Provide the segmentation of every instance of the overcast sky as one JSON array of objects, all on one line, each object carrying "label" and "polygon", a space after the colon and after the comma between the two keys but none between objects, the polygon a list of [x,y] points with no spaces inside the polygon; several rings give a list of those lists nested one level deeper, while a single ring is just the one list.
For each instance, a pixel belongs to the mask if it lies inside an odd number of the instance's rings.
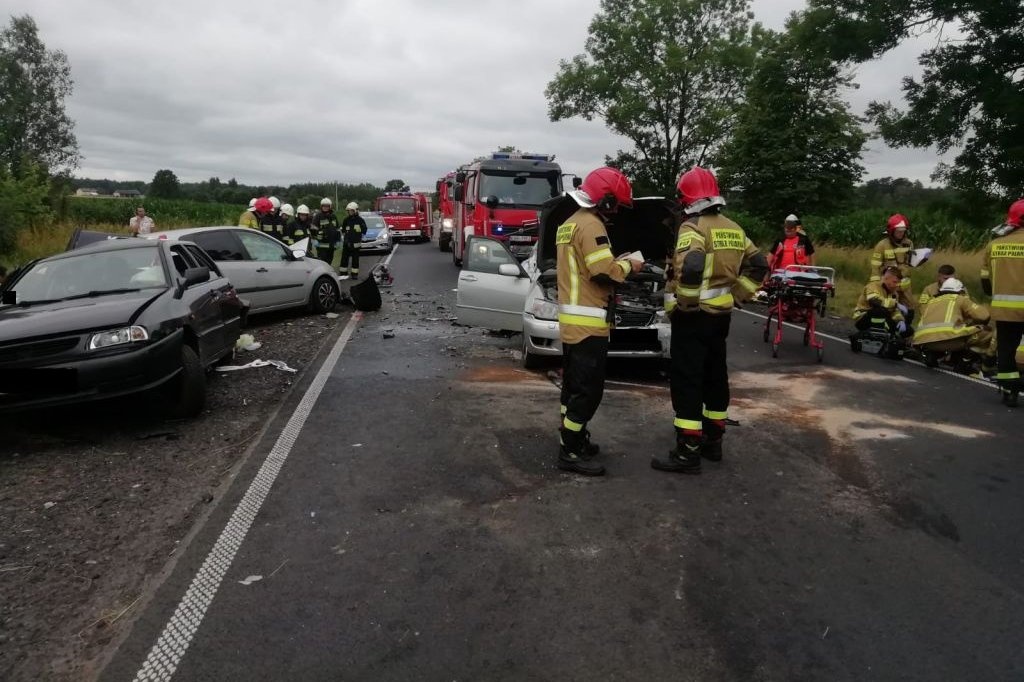
[{"label": "overcast sky", "polygon": [[[398,177],[418,188],[429,188],[445,171],[502,145],[556,154],[564,170],[584,174],[629,142],[608,132],[600,121],[548,121],[544,88],[556,72],[558,61],[583,51],[587,28],[599,0],[476,0],[470,3],[447,0],[293,0],[287,3],[259,0],[148,2],[133,0],[6,0],[8,14],[32,14],[46,46],[67,52],[76,86],[68,105],[83,157],[78,177],[150,181],[157,169],[170,168],[184,181],[234,177],[246,184],[286,184],[308,180],[384,183]],[[918,38],[859,70],[860,88],[849,96],[859,114],[871,99],[899,99],[899,78],[919,72],[915,59],[929,41]],[[925,150],[890,150],[877,141],[864,157],[868,177],[903,176],[928,182],[936,157]],[[803,0],[753,0],[757,20],[779,29],[788,13],[804,6]]]}]

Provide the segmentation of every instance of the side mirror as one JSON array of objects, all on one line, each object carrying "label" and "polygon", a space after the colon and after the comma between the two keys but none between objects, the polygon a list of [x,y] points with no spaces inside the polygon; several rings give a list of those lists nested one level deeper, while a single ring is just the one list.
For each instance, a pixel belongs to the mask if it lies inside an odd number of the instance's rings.
[{"label": "side mirror", "polygon": [[435,186],[435,190],[436,192],[440,192],[444,181],[438,180]]},{"label": "side mirror", "polygon": [[466,179],[466,173],[461,171],[456,173],[455,178],[456,182],[460,183],[464,183]]},{"label": "side mirror", "polygon": [[578,189],[583,183],[583,179],[578,176],[574,176],[572,182],[573,188]]},{"label": "side mirror", "polygon": [[454,188],[453,195],[454,200],[459,202],[463,201],[464,197],[464,192],[462,184],[456,184]]},{"label": "side mirror", "polygon": [[201,267],[189,268],[185,271],[183,279],[179,280],[174,297],[180,299],[188,287],[209,281],[211,274],[208,267],[203,266]]},{"label": "side mirror", "polygon": [[494,209],[498,207],[500,203],[499,198],[493,195],[488,195],[484,200],[484,205],[490,209]]},{"label": "side mirror", "polygon": [[15,305],[17,301],[16,292],[13,290],[4,290],[0,296],[0,303],[7,305]]},{"label": "side mirror", "polygon": [[295,260],[299,260],[304,258],[306,254],[301,250],[294,250],[293,249],[292,254]]},{"label": "side mirror", "polygon": [[515,277],[519,278],[522,274],[521,267],[515,264],[506,263],[499,265],[498,274],[505,276]]}]

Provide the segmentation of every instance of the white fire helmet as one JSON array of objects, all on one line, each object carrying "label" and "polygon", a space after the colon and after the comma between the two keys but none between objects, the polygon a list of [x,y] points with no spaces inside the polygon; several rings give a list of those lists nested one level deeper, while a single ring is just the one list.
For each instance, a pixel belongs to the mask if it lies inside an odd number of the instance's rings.
[{"label": "white fire helmet", "polygon": [[303,204],[297,207],[296,211],[298,215],[310,215],[310,210],[307,205]]},{"label": "white fire helmet", "polygon": [[965,289],[964,284],[958,279],[954,277],[948,277],[940,286],[940,292],[957,293],[962,293]]},{"label": "white fire helmet", "polygon": [[351,210],[358,211],[359,207],[358,203],[354,202],[349,202],[346,206],[346,210]]},{"label": "white fire helmet", "polygon": [[321,207],[328,206],[326,207],[330,207],[333,205],[331,200],[332,199],[324,197],[326,198],[321,199],[320,204]]},{"label": "white fire helmet", "polygon": [[248,204],[248,210],[253,210],[255,207],[255,203],[256,205],[257,198],[251,198]]},{"label": "white fire helmet", "polygon": [[281,208],[281,203],[278,198],[274,196],[270,196],[269,199],[274,209],[276,210]]},{"label": "white fire helmet", "polygon": [[295,217],[295,211],[294,207],[290,204],[285,204],[281,205],[281,213],[290,217]]}]

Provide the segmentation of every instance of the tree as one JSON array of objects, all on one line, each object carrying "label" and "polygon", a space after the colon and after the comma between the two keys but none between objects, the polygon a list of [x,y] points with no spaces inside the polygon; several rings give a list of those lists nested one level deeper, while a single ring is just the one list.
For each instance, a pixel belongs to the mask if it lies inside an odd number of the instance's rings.
[{"label": "tree", "polygon": [[585,53],[560,62],[557,75],[546,87],[550,120],[557,121],[579,116],[589,121],[600,117],[612,131],[629,139],[634,149],[620,152],[613,161],[640,186],[674,194],[674,185],[682,170],[692,164],[707,164],[731,131],[738,105],[755,56],[759,25],[752,25],[747,0],[601,0],[600,9],[590,23]]},{"label": "tree", "polygon": [[838,60],[866,61],[894,47],[903,38],[924,27],[943,28],[950,23],[955,29],[950,36],[942,32],[936,46],[922,54],[918,62],[925,68],[921,79],[904,78],[902,90],[908,107],[902,111],[890,103],[873,102],[867,114],[877,124],[884,139],[893,146],[936,147],[940,153],[961,149],[952,166],[939,165],[935,175],[964,190],[997,192],[1009,198],[1019,196],[1024,186],[1024,30],[1024,7],[1018,2],[983,0],[840,0],[814,0],[801,23],[800,39]]},{"label": "tree", "polygon": [[8,251],[14,243],[18,230],[42,226],[53,218],[49,201],[50,182],[45,168],[41,164],[25,158],[19,165],[21,173],[17,176],[0,164],[0,225],[0,254]]},{"label": "tree", "polygon": [[[77,167],[80,158],[72,122],[65,112],[65,98],[71,93],[73,83],[66,55],[61,51],[47,50],[39,38],[35,21],[28,15],[12,18],[10,24],[0,32],[0,165],[10,170],[16,177],[22,173],[23,161],[42,165],[54,173],[69,172]],[[37,172],[34,168],[24,172]]]},{"label": "tree", "polygon": [[836,211],[854,195],[854,187],[864,171],[859,161],[867,137],[859,122],[840,95],[840,88],[851,84],[851,76],[842,73],[832,60],[801,51],[786,36],[776,36],[761,54],[747,90],[745,103],[740,112],[733,138],[722,148],[720,180],[723,184],[741,190],[744,209],[760,218],[777,223],[788,213],[812,213],[820,215]]},{"label": "tree", "polygon": [[384,189],[385,192],[397,191],[401,191],[408,190],[408,186],[404,180],[398,179],[393,179],[386,182]]},{"label": "tree", "polygon": [[496,150],[500,153],[521,153],[521,150],[517,147],[513,145],[503,145]]},{"label": "tree", "polygon": [[151,198],[175,198],[180,196],[181,190],[180,182],[172,170],[158,170],[155,174],[150,186],[148,194]]}]

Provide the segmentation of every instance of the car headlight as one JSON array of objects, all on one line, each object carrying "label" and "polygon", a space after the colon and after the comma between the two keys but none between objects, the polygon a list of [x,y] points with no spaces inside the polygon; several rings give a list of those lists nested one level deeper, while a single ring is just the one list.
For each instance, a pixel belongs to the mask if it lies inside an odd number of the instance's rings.
[{"label": "car headlight", "polygon": [[551,320],[553,321],[558,319],[558,305],[548,300],[537,298],[532,301],[529,311],[535,318],[545,320]]},{"label": "car headlight", "polygon": [[453,220],[448,218],[446,218],[442,220],[442,227],[446,229],[452,229],[454,225]]},{"label": "car headlight", "polygon": [[124,328],[105,331],[93,334],[89,341],[88,348],[91,350],[99,349],[136,342],[149,340],[149,336],[147,331],[144,327],[138,326],[131,326]]}]

